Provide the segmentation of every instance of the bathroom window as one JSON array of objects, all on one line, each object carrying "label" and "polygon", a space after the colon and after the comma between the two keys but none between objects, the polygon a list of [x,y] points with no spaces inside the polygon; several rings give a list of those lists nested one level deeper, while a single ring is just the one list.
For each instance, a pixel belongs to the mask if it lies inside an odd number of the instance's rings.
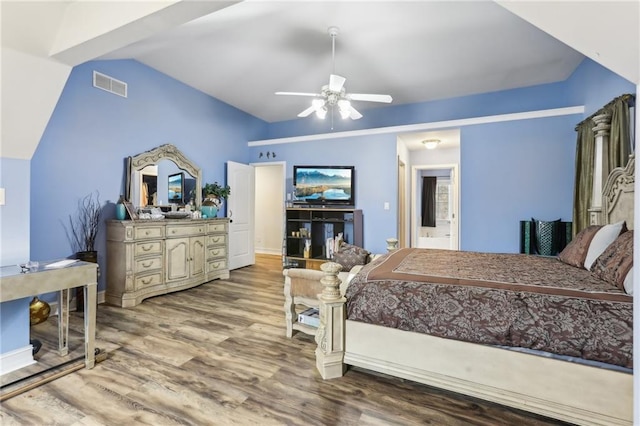
[{"label": "bathroom window", "polygon": [[449,180],[439,179],[438,178],[436,186],[436,220],[447,220],[447,221],[451,219],[451,203],[450,196],[451,184]]}]

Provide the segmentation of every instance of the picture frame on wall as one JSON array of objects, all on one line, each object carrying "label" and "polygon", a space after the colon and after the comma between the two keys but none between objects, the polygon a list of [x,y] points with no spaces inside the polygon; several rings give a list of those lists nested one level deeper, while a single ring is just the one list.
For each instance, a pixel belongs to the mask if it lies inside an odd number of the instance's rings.
[{"label": "picture frame on wall", "polygon": [[125,201],[124,204],[129,217],[132,220],[136,220],[139,218],[132,203],[129,201]]}]

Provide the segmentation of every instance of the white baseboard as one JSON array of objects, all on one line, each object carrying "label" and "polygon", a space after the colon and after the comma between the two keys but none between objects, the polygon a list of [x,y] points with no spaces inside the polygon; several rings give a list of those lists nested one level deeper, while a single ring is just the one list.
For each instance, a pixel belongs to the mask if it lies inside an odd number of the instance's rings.
[{"label": "white baseboard", "polygon": [[36,362],[33,358],[33,346],[30,344],[24,347],[16,349],[2,354],[0,354],[0,375],[3,375],[36,363]]},{"label": "white baseboard", "polygon": [[260,254],[277,255],[282,255],[282,248],[275,249],[265,248],[255,248],[254,250],[256,254]]}]

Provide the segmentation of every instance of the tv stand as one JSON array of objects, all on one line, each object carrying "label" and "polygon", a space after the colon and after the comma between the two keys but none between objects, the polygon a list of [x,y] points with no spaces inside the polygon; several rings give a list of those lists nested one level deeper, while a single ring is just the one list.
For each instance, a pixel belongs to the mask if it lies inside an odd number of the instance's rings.
[{"label": "tv stand", "polygon": [[[296,267],[320,270],[320,265],[330,260],[326,256],[326,242],[328,238],[333,238],[342,233],[344,242],[363,247],[363,233],[362,210],[350,208],[314,205],[314,206],[286,208],[286,234],[284,238],[284,248],[283,261],[285,267]],[[310,250],[304,250],[308,243]]]}]

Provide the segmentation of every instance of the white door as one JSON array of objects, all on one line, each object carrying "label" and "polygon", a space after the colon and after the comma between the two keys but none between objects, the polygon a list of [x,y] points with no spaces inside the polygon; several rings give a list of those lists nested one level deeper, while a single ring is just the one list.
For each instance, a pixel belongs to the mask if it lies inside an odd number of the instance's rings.
[{"label": "white door", "polygon": [[230,195],[227,200],[227,216],[230,220],[229,229],[229,269],[231,270],[255,264],[254,240],[255,188],[255,175],[254,168],[249,165],[227,161],[227,183],[231,189]]}]

